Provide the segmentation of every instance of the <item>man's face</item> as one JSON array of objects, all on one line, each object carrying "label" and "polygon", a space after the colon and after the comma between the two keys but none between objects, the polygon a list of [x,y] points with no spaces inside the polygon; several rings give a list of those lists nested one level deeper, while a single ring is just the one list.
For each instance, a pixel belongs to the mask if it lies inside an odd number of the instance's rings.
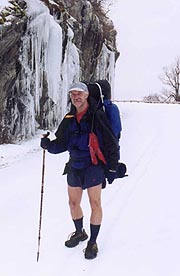
[{"label": "man's face", "polygon": [[82,92],[74,90],[70,92],[70,96],[72,103],[72,104],[78,109],[76,110],[81,109],[86,106],[87,102],[88,94],[88,92]]}]

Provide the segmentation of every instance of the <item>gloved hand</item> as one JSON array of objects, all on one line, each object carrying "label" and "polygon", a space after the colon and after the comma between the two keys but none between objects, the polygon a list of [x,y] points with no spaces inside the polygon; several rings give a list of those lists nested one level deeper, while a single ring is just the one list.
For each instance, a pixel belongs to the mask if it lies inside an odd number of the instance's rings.
[{"label": "gloved hand", "polygon": [[46,137],[42,138],[41,137],[41,141],[40,145],[43,149],[47,149],[50,142],[50,139]]},{"label": "gloved hand", "polygon": [[117,168],[117,178],[122,178],[128,175],[126,175],[127,168],[125,164],[121,162],[119,162]]},{"label": "gloved hand", "polygon": [[114,180],[115,179],[117,178],[117,174],[116,170],[109,169],[106,174],[106,177],[109,184],[113,184],[112,183]]}]

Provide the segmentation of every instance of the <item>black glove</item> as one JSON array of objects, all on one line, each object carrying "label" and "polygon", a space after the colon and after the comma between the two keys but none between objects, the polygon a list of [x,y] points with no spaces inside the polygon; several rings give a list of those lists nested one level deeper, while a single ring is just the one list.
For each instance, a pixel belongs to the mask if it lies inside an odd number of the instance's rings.
[{"label": "black glove", "polygon": [[113,180],[117,178],[117,174],[116,170],[113,170],[109,169],[106,174],[106,177],[109,184],[112,184],[112,182],[115,181]]},{"label": "black glove", "polygon": [[41,141],[40,145],[43,149],[47,149],[50,142],[50,139],[46,137],[42,138],[41,137]]},{"label": "black glove", "polygon": [[125,164],[121,162],[119,162],[117,168],[117,178],[124,178],[122,177],[127,176],[126,174],[127,168]]}]

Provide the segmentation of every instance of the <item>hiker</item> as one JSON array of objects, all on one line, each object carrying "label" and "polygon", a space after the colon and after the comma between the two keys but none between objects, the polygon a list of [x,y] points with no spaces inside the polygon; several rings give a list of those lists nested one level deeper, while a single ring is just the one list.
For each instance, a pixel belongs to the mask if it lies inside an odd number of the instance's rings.
[{"label": "hiker", "polygon": [[70,112],[66,114],[55,133],[56,139],[51,141],[47,137],[41,139],[41,147],[54,154],[68,151],[70,156],[69,162],[66,164],[64,172],[67,176],[69,203],[71,216],[75,226],[75,231],[65,243],[65,246],[71,248],[77,246],[82,241],[83,241],[89,238],[83,227],[83,211],[81,207],[81,202],[83,190],[87,189],[87,192],[91,209],[90,224],[90,236],[84,253],[85,259],[92,259],[96,257],[98,252],[97,239],[101,225],[102,219],[101,194],[102,188],[105,188],[106,184],[104,168],[106,167],[106,171],[108,170],[107,178],[108,182],[112,182],[116,176],[116,169],[118,162],[118,146],[114,135],[105,113],[100,109],[97,110],[95,102],[89,96],[89,92],[86,84],[81,82],[72,85],[68,91],[72,105]]}]

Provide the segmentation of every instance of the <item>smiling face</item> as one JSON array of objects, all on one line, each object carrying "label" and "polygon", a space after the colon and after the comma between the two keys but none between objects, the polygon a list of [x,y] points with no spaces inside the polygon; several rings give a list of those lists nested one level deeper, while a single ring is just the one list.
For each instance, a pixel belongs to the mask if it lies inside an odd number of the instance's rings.
[{"label": "smiling face", "polygon": [[82,112],[86,107],[87,109],[88,104],[87,100],[89,93],[86,91],[80,91],[74,90],[70,92],[70,96],[72,103],[76,108],[77,112],[78,113]]}]

